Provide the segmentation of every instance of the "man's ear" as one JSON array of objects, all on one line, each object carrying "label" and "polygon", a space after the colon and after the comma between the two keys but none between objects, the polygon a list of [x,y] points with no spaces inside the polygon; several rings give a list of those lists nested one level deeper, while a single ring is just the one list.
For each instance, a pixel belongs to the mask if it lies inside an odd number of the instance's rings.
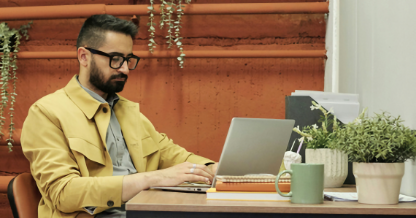
[{"label": "man's ear", "polygon": [[77,51],[77,57],[79,62],[81,66],[86,67],[88,67],[89,64],[90,54],[84,47],[79,47]]}]

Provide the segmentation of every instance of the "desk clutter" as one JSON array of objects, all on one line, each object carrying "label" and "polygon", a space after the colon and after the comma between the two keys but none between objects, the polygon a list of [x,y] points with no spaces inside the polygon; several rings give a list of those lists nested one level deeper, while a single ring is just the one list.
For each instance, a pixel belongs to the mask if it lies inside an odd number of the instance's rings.
[{"label": "desk clutter", "polygon": [[[216,178],[217,180],[215,188],[211,188],[207,190],[207,200],[249,200],[272,201],[290,201],[290,197],[284,197],[280,195],[276,192],[275,181],[277,176],[271,175],[256,175],[234,176],[217,176]],[[277,181],[279,189],[283,192],[290,192],[290,183],[291,179],[289,173]]]}]

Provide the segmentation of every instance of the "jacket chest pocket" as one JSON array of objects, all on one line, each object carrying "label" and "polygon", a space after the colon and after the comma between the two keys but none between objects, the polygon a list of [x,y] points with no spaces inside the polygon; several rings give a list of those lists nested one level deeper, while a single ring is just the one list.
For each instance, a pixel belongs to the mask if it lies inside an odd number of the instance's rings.
[{"label": "jacket chest pocket", "polygon": [[160,159],[160,155],[159,148],[151,137],[147,137],[147,138],[142,139],[142,146],[143,154],[143,158],[146,163],[146,171],[153,171],[158,169]]},{"label": "jacket chest pocket", "polygon": [[101,149],[95,145],[88,142],[82,139],[78,138],[68,138],[70,147],[73,152],[76,159],[82,175],[85,176],[93,176],[97,175],[98,171],[104,167],[106,160],[105,155],[105,151]]},{"label": "jacket chest pocket", "polygon": [[143,157],[147,157],[159,151],[159,148],[151,137],[150,136],[143,139],[142,138],[142,143]]}]

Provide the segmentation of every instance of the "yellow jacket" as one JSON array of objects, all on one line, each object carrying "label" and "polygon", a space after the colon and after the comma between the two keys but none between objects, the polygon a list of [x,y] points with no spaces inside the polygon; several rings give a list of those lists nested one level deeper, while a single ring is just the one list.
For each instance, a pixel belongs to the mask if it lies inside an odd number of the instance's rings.
[{"label": "yellow jacket", "polygon": [[[112,200],[114,208],[121,206],[122,182],[123,176],[112,176],[113,170],[112,162],[106,147],[106,135],[111,113],[108,104],[100,103],[79,86],[74,75],[66,87],[42,98],[32,105],[23,126],[21,141],[23,151],[30,164],[31,172],[42,196],[39,206],[39,218],[62,217],[75,217],[88,206],[96,206],[95,214],[108,209]],[[114,106],[114,110],[121,127],[130,155],[138,173],[166,168],[186,161],[194,163],[203,164],[214,161],[192,154],[176,144],[164,134],[157,132],[149,120],[139,111],[139,104],[120,97],[118,103]]]}]

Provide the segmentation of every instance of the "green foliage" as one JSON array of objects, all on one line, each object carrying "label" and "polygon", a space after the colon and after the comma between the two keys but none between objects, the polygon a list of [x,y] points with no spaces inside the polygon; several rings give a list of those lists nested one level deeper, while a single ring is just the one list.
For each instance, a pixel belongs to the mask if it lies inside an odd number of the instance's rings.
[{"label": "green foliage", "polygon": [[[182,1],[190,5],[191,0],[171,0],[169,1],[165,0],[161,0],[160,11],[160,21],[159,25],[161,30],[165,25],[167,28],[167,39],[168,49],[171,49],[174,44],[178,47],[180,54],[177,58],[179,62],[179,65],[182,69],[183,67],[185,56],[183,49],[183,45],[181,41],[183,39],[180,35],[181,24],[182,16],[184,15],[183,8],[186,6],[182,5]],[[157,25],[153,22],[154,20],[154,13],[156,12],[154,6],[154,0],[150,0],[151,5],[148,9],[149,17],[149,23],[148,23],[150,35],[149,42],[149,50],[152,54],[157,45],[154,39],[156,30],[154,26]],[[176,10],[176,21],[173,19]]]},{"label": "green foliage", "polygon": [[370,117],[365,116],[365,109],[360,116],[353,122],[346,124],[343,129],[337,131],[334,138],[329,145],[329,148],[341,150],[348,154],[349,160],[353,162],[361,162],[370,163],[375,162],[390,163],[403,162],[416,156],[416,141],[415,134],[407,127],[402,124],[404,122],[398,117],[393,117],[386,112]]},{"label": "green foliage", "polygon": [[320,122],[320,126],[315,124],[311,126],[307,126],[302,129],[302,132],[299,128],[299,126],[292,129],[301,136],[300,141],[303,140],[307,148],[314,148],[312,149],[321,148],[328,148],[328,144],[335,138],[335,133],[338,129],[339,124],[336,120],[336,116],[332,116],[331,111],[326,111],[322,106],[313,101],[312,102],[311,110],[319,109],[323,114],[318,122]]},{"label": "green foliage", "polygon": [[149,27],[150,37],[148,47],[149,45],[149,50],[152,54],[154,52],[153,48],[155,48],[157,44],[156,43],[154,40],[155,36],[155,30],[156,30],[154,26],[157,24],[155,23],[154,22],[154,14],[155,12],[153,4],[153,0],[150,0],[151,6],[147,8],[149,9],[148,13],[150,13],[149,16],[149,23],[147,24]]},{"label": "green foliage", "polygon": [[[24,36],[28,41],[29,37],[27,31],[30,26],[33,22],[29,22],[27,25],[23,25],[18,29],[10,29],[6,23],[2,22],[0,25],[0,46],[2,53],[0,56],[1,60],[0,65],[1,74],[0,91],[1,95],[0,114],[0,137],[4,136],[2,130],[5,123],[5,118],[4,113],[5,109],[9,106],[10,123],[8,128],[9,132],[9,138],[5,140],[8,142],[9,151],[11,151],[13,139],[14,122],[14,105],[16,97],[16,85],[17,77],[16,70],[18,69],[17,64],[17,52],[19,51],[20,39]],[[10,80],[13,87],[11,93],[8,92]],[[14,45],[12,42],[14,38]],[[10,99],[10,104],[8,103]]]}]

